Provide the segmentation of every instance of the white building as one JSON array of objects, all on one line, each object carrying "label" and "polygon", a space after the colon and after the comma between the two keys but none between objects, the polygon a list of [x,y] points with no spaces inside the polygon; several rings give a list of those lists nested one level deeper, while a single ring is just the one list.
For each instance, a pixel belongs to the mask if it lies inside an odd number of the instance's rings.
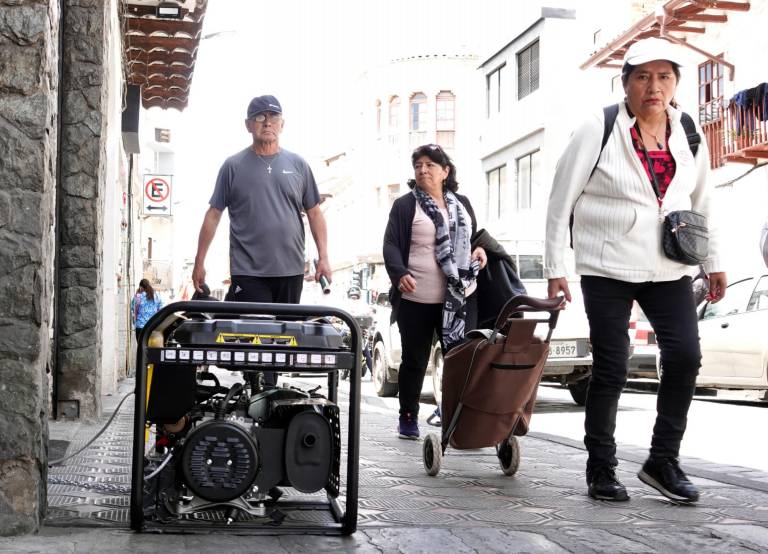
[{"label": "white building", "polygon": [[480,193],[482,214],[486,219],[488,231],[503,244],[511,255],[516,255],[520,273],[522,278],[542,278],[545,218],[551,180],[562,146],[589,99],[588,90],[578,69],[581,54],[588,44],[584,25],[579,25],[574,10],[544,7],[528,21],[518,21],[522,31],[480,64],[479,71],[484,96],[479,150],[483,187]]},{"label": "white building", "polygon": [[468,195],[474,203],[480,189],[474,178],[478,173],[476,150],[477,131],[476,120],[479,102],[473,79],[477,65],[477,57],[470,53],[445,53],[411,56],[392,60],[365,73],[358,83],[357,127],[350,134],[358,139],[344,157],[331,162],[331,167],[335,167],[335,177],[320,176],[321,190],[332,194],[324,209],[329,229],[329,254],[335,273],[334,280],[340,284],[352,284],[351,270],[360,272],[363,288],[386,289],[390,285],[382,264],[382,245],[388,214],[393,201],[409,190],[405,182],[413,176],[410,156],[415,147],[436,142],[444,147],[455,163],[461,192]]}]

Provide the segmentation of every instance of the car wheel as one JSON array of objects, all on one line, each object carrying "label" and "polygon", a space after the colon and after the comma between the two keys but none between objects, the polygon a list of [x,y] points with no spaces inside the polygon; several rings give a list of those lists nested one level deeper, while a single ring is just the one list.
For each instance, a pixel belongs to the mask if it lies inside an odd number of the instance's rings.
[{"label": "car wheel", "polygon": [[573,400],[577,405],[581,406],[585,405],[586,401],[587,392],[589,379],[585,378],[569,384],[568,388]]},{"label": "car wheel", "polygon": [[439,345],[434,349],[433,360],[433,373],[432,371],[433,389],[434,396],[437,406],[441,405],[442,397],[442,383],[444,360],[442,350]]},{"label": "car wheel", "polygon": [[391,383],[388,379],[388,369],[385,360],[383,349],[383,342],[380,341],[375,344],[373,355],[372,381],[377,395],[381,397],[393,397],[397,395],[398,391],[398,383]]}]

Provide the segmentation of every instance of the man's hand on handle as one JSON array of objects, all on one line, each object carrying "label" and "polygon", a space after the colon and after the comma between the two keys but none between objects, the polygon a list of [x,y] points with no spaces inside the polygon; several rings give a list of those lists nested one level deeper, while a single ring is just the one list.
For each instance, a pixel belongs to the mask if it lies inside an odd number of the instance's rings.
[{"label": "man's hand on handle", "polygon": [[571,302],[572,299],[567,280],[564,276],[560,278],[554,278],[548,279],[548,286],[547,290],[548,298],[555,298],[562,292],[567,302]]},{"label": "man's hand on handle", "polygon": [[202,286],[205,282],[206,272],[204,265],[201,263],[195,263],[192,274],[192,279],[193,285],[196,291],[202,294],[203,293]]},{"label": "man's hand on handle", "polygon": [[329,264],[328,260],[324,258],[320,258],[316,263],[315,270],[314,280],[319,283],[321,276],[325,276],[329,285],[332,281],[332,271]]},{"label": "man's hand on handle", "polygon": [[223,211],[210,206],[207,211],[199,234],[197,251],[195,259],[195,263],[192,274],[192,281],[196,291],[203,294],[202,286],[205,282],[206,273],[204,263],[208,250],[213,239]]}]

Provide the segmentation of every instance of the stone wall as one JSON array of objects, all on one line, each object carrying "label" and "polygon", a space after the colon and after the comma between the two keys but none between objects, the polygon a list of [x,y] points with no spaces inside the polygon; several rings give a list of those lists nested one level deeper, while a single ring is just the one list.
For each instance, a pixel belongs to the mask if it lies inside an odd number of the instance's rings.
[{"label": "stone wall", "polygon": [[77,403],[80,418],[93,419],[100,414],[102,339],[102,284],[103,202],[106,166],[106,101],[107,97],[106,68],[109,62],[105,45],[109,27],[109,0],[65,0],[62,58],[62,111],[60,215],[60,244],[59,317],[58,402]]},{"label": "stone wall", "polygon": [[35,531],[45,513],[47,465],[47,383],[46,366],[49,358],[53,269],[53,240],[57,124],[56,119],[58,74],[57,70],[59,13],[56,0],[0,0],[0,303],[0,536]]}]

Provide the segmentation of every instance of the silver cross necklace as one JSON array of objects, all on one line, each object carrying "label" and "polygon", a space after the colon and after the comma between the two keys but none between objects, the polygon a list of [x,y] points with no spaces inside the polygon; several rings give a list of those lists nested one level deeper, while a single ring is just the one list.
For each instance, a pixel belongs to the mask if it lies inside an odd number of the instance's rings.
[{"label": "silver cross necklace", "polygon": [[277,156],[277,154],[273,155],[271,160],[268,162],[259,154],[257,154],[258,158],[260,159],[267,169],[268,174],[271,174],[272,170],[271,165],[271,161],[274,161],[275,156]]}]

